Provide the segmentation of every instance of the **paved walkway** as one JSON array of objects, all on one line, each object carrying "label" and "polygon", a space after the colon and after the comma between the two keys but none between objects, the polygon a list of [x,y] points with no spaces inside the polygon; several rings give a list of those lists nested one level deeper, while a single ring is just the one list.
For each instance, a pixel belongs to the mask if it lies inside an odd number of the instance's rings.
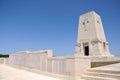
[{"label": "paved walkway", "polygon": [[117,64],[113,64],[105,66],[98,67],[96,68],[92,68],[94,69],[103,70],[116,71],[120,71],[120,63],[115,63]]},{"label": "paved walkway", "polygon": [[7,65],[0,65],[0,80],[61,80],[59,79],[50,77],[38,74],[30,72],[23,70],[18,69],[6,66]]}]

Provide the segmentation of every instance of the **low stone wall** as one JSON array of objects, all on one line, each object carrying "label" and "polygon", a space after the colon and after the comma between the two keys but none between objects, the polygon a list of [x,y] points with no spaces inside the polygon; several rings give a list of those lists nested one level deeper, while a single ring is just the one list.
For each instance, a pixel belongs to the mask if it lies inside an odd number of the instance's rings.
[{"label": "low stone wall", "polygon": [[51,72],[57,74],[65,75],[66,73],[66,58],[64,57],[50,57],[52,58],[48,58],[47,65],[47,72]]},{"label": "low stone wall", "polygon": [[34,72],[47,75],[49,76],[58,77],[64,80],[79,80],[81,75],[85,72],[86,69],[90,68],[90,60],[86,59],[71,57],[53,57],[52,52],[51,50],[41,50],[43,51],[28,52],[30,51],[15,53],[17,54],[12,54],[8,57],[10,58],[5,59],[5,64],[9,65],[10,66],[18,68],[23,69]]},{"label": "low stone wall", "polygon": [[4,58],[0,58],[0,64],[4,64]]}]

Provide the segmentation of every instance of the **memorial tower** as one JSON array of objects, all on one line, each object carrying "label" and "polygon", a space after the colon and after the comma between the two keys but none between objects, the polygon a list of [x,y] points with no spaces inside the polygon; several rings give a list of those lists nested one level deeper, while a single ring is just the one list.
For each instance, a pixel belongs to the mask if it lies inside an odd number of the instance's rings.
[{"label": "memorial tower", "polygon": [[76,54],[77,54],[81,56],[111,56],[110,52],[109,51],[108,43],[106,39],[102,23],[100,16],[96,13],[97,12],[92,11],[90,12],[89,12],[80,16],[79,20],[78,29],[78,34],[76,46]]}]

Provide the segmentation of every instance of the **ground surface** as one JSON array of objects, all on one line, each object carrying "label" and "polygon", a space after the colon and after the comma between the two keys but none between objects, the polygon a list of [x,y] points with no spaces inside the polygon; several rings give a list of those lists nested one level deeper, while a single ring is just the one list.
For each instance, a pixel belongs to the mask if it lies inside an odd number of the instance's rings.
[{"label": "ground surface", "polygon": [[[61,80],[59,79],[50,77],[38,74],[30,72],[23,70],[18,69],[6,66],[7,65],[0,65],[0,80]],[[114,64],[100,67],[94,68],[92,69],[104,70],[108,70],[113,71],[111,70],[116,71],[120,71],[120,63],[116,63],[118,64]]]},{"label": "ground surface", "polygon": [[38,74],[26,71],[14,68],[6,66],[7,65],[0,65],[0,80],[61,80],[59,79],[50,77]]}]

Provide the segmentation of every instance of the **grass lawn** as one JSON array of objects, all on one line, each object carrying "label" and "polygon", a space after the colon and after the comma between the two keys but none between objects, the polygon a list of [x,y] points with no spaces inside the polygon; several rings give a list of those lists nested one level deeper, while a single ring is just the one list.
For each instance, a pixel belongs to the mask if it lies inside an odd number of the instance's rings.
[{"label": "grass lawn", "polygon": [[118,63],[120,63],[120,61],[117,61],[113,62],[91,62],[91,68],[102,66],[113,64]]}]

